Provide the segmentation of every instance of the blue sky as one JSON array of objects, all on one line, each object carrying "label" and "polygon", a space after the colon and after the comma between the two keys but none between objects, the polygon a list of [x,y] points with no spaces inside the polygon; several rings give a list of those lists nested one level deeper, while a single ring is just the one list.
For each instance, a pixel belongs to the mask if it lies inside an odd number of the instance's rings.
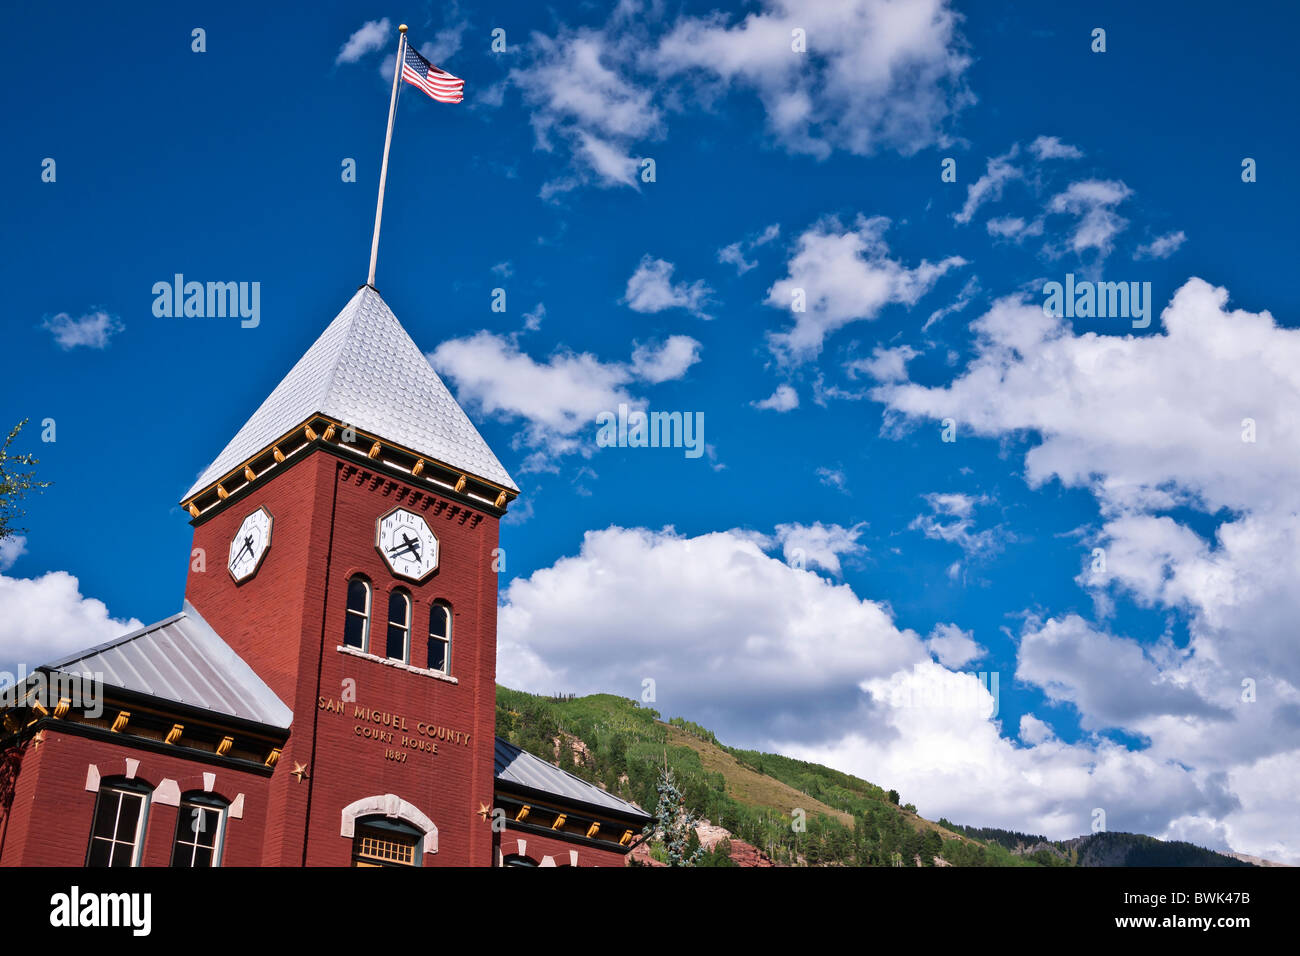
[{"label": "blue sky", "polygon": [[[1300,564],[1294,485],[1297,418],[1295,243],[1293,13],[1271,4],[945,4],[763,2],[728,8],[702,4],[557,5],[497,13],[488,5],[322,5],[309,16],[250,6],[8,11],[4,266],[10,298],[3,405],[54,487],[29,503],[25,537],[0,553],[1,661],[33,664],[178,609],[191,534],[178,498],[364,280],[398,21],[434,62],[467,80],[464,105],[439,105],[404,85],[394,135],[377,286],[524,490],[504,525],[500,677],[531,690],[640,694],[653,679],[658,709],[709,724],[725,741],[816,758],[900,790],[926,814],[1065,836],[1087,831],[1099,806],[1110,826],[1300,861],[1291,794],[1300,779],[1300,706],[1288,571]],[[596,447],[595,416],[619,405],[703,414],[706,451]],[[1043,282],[1082,279],[1151,283],[1152,325],[1136,331],[1125,317],[1054,319],[1042,315]],[[173,277],[261,283],[260,321],[154,317],[152,285]],[[996,717],[955,705],[984,672],[1000,676]],[[46,67],[51,37],[79,57],[76,72]],[[1257,161],[1257,182],[1242,182],[1243,158]]]}]

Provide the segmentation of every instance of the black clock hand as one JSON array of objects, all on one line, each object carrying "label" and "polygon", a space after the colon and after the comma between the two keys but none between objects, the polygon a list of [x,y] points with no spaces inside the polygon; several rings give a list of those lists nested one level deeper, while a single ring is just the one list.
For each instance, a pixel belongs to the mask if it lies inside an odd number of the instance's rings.
[{"label": "black clock hand", "polygon": [[419,541],[412,539],[403,532],[404,544],[389,549],[389,554],[391,558],[396,558],[405,552],[410,551],[416,560],[420,560]]},{"label": "black clock hand", "polygon": [[241,558],[244,551],[247,550],[251,556],[253,554],[252,541],[252,536],[246,536],[244,539],[244,546],[237,554],[235,559],[236,563]]},{"label": "black clock hand", "polygon": [[412,539],[403,532],[403,538],[406,543],[408,548],[411,550],[416,560],[420,560],[420,542],[416,539]]}]

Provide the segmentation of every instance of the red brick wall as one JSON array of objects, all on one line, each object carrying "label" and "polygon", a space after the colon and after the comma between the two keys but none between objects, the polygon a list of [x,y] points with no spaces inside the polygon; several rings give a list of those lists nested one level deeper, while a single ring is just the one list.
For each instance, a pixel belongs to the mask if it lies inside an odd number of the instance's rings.
[{"label": "red brick wall", "polygon": [[[219,514],[195,527],[194,546],[206,550],[206,571],[190,570],[186,595],[205,618],[294,710],[293,731],[270,786],[268,828],[263,864],[301,865],[306,828],[309,865],[347,865],[352,843],[340,836],[343,808],[357,799],[393,792],[431,818],[439,831],[439,853],[425,856],[424,865],[490,865],[491,824],[476,812],[492,803],[497,584],[491,556],[498,539],[497,519],[483,510],[468,508],[349,462],[340,473],[338,457],[318,451],[274,476]],[[382,656],[389,591],[400,585],[412,595],[412,665],[424,667],[430,607],[437,598],[453,607],[452,683],[337,651],[343,637],[347,581],[358,572],[371,580],[373,591],[371,633],[375,648]],[[396,505],[423,515],[440,542],[439,568],[420,585],[394,578],[375,548],[375,522]],[[229,544],[241,520],[260,505],[273,515],[272,545],[256,576],[241,585],[234,584],[224,566]],[[357,706],[404,717],[406,733],[354,718]],[[462,741],[433,740],[417,732],[422,721],[461,733]],[[353,688],[356,696],[342,714],[319,709],[319,698],[338,702]],[[364,725],[394,734],[390,742],[357,736]],[[403,745],[403,737],[437,744],[436,754]],[[301,783],[290,773],[301,763],[308,774]],[[404,762],[385,758],[389,749],[405,755]],[[327,580],[326,569],[331,527],[334,533]]]},{"label": "red brick wall", "polygon": [[[523,855],[540,865],[546,856],[551,856],[557,866],[571,865],[571,854],[576,851],[578,867],[623,867],[626,863],[625,855],[621,852],[606,850],[568,842],[559,838],[516,829],[508,826],[500,835],[499,844],[502,856]],[[524,853],[520,853],[519,840],[524,842]]]},{"label": "red brick wall", "polygon": [[[478,812],[492,805],[497,581],[492,565],[499,527],[494,516],[386,477],[326,452],[316,452],[277,473],[195,529],[194,546],[205,551],[202,571],[191,563],[185,595],[201,614],[295,712],[291,735],[272,778],[237,773],[184,759],[48,731],[45,743],[27,753],[16,784],[1,864],[83,863],[96,796],[84,789],[88,763],[96,763],[104,777],[124,773],[126,756],[141,760],[137,777],[154,786],[165,776],[177,780],[182,791],[202,788],[202,772],[216,772],[223,797],[231,777],[246,777],[237,790],[246,794],[245,819],[230,822],[226,865],[302,865],[320,865],[348,865],[353,842],[340,836],[343,808],[360,799],[394,793],[430,818],[439,831],[439,852],[423,857],[424,865],[489,865],[492,860],[491,820]],[[342,652],[347,581],[358,572],[372,582],[372,639],[382,655],[389,591],[400,585],[412,595],[412,665],[425,667],[430,606],[438,598],[453,606],[452,683]],[[440,544],[439,568],[421,585],[394,578],[375,548],[375,521],[398,504],[425,516]],[[237,586],[225,568],[230,541],[243,518],[261,505],[273,515],[272,544],[256,576]],[[167,865],[177,809],[155,805],[150,817],[144,864]],[[356,716],[357,707],[397,716],[396,728]],[[420,731],[423,723],[447,729],[442,739]],[[388,741],[361,736],[365,728],[393,734]],[[321,709],[321,700],[342,703],[342,713]],[[436,753],[410,745],[413,740],[437,747]]]},{"label": "red brick wall", "polygon": [[[140,761],[134,779],[154,788],[166,777],[176,781],[182,795],[204,789],[203,772],[216,774],[211,794],[232,801],[244,794],[242,819],[226,818],[223,866],[248,866],[260,863],[266,819],[268,779],[263,776],[59,732],[48,727],[39,746],[28,744],[11,809],[0,866],[82,866],[86,858],[97,792],[85,790],[89,764],[96,764],[102,779],[127,776],[127,758]],[[163,866],[169,865],[179,809],[150,800],[142,865]]]}]

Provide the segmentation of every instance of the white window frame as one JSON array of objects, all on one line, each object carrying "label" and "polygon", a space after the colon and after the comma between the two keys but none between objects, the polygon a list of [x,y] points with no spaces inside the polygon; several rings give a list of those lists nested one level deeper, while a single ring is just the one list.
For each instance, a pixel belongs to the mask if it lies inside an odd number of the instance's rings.
[{"label": "white window frame", "polygon": [[435,635],[430,626],[429,641],[440,640],[445,644],[443,668],[434,668],[429,663],[429,669],[445,675],[450,675],[453,629],[453,612],[450,605],[441,601],[435,601],[431,606],[431,616],[434,609],[440,609],[445,612],[446,626],[446,638]]},{"label": "white window frame", "polygon": [[[361,647],[356,649],[368,654],[369,650],[373,609],[373,588],[369,580],[360,574],[348,578],[348,592],[353,582],[360,582],[366,590],[366,608],[364,614],[360,614],[351,608],[347,599],[349,595],[345,595],[345,615],[361,617],[363,621],[362,643]],[[346,646],[347,630],[346,625],[349,618],[345,617],[344,645]]]},{"label": "white window frame", "polygon": [[97,791],[91,826],[91,835],[86,858],[88,867],[96,839],[113,845],[109,855],[109,868],[121,842],[116,837],[122,802],[119,796],[114,823],[112,840],[94,835],[94,828],[99,814],[100,804],[106,793],[126,795],[141,799],[141,806],[133,839],[131,867],[139,867],[143,851],[144,835],[146,831],[151,793],[145,790],[110,783],[102,786]]},{"label": "white window frame", "polygon": [[[177,842],[185,842],[178,839],[187,809],[213,810],[217,815],[217,831],[213,846],[212,869],[221,867],[226,831],[226,824],[229,807],[215,802],[207,803],[201,802],[193,797],[186,798],[182,797],[179,807],[177,831],[174,835],[171,848],[173,856]],[[190,868],[194,868],[194,857],[197,852],[197,845],[192,843],[183,843],[191,849]],[[194,819],[191,813],[190,820]],[[169,867],[171,857],[169,854]]]},{"label": "white window frame", "polygon": [[[389,607],[386,617],[386,625],[384,639],[384,658],[409,665],[410,657],[411,635],[414,604],[412,595],[403,588],[395,588],[389,592]],[[405,615],[403,656],[399,658],[392,657],[389,653],[388,645],[389,639],[389,629],[394,623],[391,618],[392,606],[394,599],[399,598],[405,602]]]}]

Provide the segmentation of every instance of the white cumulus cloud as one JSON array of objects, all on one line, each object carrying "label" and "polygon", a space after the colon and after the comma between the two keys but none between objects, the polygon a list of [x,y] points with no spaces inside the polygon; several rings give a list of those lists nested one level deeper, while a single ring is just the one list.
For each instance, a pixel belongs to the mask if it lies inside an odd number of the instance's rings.
[{"label": "white cumulus cloud", "polygon": [[986,652],[973,638],[970,632],[964,631],[955,624],[948,623],[937,625],[926,642],[927,647],[943,666],[952,669],[960,668],[982,656]]},{"label": "white cumulus cloud", "polygon": [[686,309],[701,318],[711,318],[704,310],[713,291],[701,280],[673,283],[672,278],[675,268],[673,264],[646,254],[628,281],[623,301],[634,311],[644,313],[655,313],[673,308]]},{"label": "white cumulus cloud", "polygon": [[823,525],[819,520],[810,525],[796,523],[776,525],[774,538],[780,544],[785,561],[796,567],[817,567],[838,576],[842,571],[840,556],[865,553],[866,547],[858,541],[866,524],[846,527],[836,524]]},{"label": "white cumulus cloud", "polygon": [[453,383],[460,402],[499,420],[521,422],[525,425],[516,437],[516,444],[535,451],[524,463],[523,471],[554,469],[554,456],[571,453],[589,456],[595,451],[595,418],[602,412],[615,413],[620,403],[639,408],[645,403],[629,390],[636,382],[656,384],[682,377],[699,358],[700,343],[689,336],[675,335],[658,344],[636,345],[628,362],[605,362],[593,354],[559,350],[540,362],[521,350],[515,338],[483,330],[473,335],[444,342],[427,357],[435,369]]},{"label": "white cumulus cloud", "polygon": [[[639,697],[646,679],[654,680],[657,710],[704,723],[729,742],[825,763],[896,789],[926,815],[1067,837],[1089,832],[1092,807],[1106,807],[1110,828],[1168,835],[1188,819],[1216,820],[1233,847],[1287,861],[1296,857],[1292,816],[1284,812],[1286,788],[1300,782],[1296,765],[1250,754],[1230,772],[1158,737],[1150,750],[1137,750],[1094,736],[1063,744],[1040,719],[1021,720],[1019,742],[1001,736],[999,698],[1015,690],[1011,675],[989,676],[955,672],[931,659],[935,649],[970,650],[951,630],[936,631],[929,642],[896,624],[886,605],[859,598],[847,585],[791,565],[765,552],[773,538],[737,530],[685,536],[673,531],[612,527],[586,533],[579,551],[510,584],[501,596],[499,658],[501,683],[534,691],[611,692]],[[1082,698],[1048,653],[1034,663],[1076,701]],[[1172,725],[1205,718],[1169,716]],[[1154,672],[1138,667],[1136,677],[1148,681]],[[1149,728],[1157,707],[1146,706]],[[1191,698],[1175,697],[1178,710]]]},{"label": "white cumulus cloud", "polygon": [[783,383],[777,386],[772,395],[765,399],[760,400],[750,403],[756,408],[781,412],[791,411],[799,406],[799,398],[798,393],[791,385]]},{"label": "white cumulus cloud", "polygon": [[883,237],[891,222],[885,217],[866,218],[860,216],[852,227],[845,227],[835,218],[824,219],[800,235],[793,258],[788,263],[788,276],[776,282],[769,291],[766,304],[790,311],[802,299],[803,311],[791,311],[795,322],[789,330],[769,335],[769,345],[776,356],[786,363],[799,365],[818,356],[828,335],[855,321],[874,319],[890,304],[915,305],[945,273],[967,264],[961,257],[951,256],[932,264],[925,259],[910,269],[892,255]]},{"label": "white cumulus cloud", "polygon": [[0,670],[16,674],[20,664],[28,671],[78,650],[91,647],[141,627],[142,623],[134,618],[120,619],[111,616],[103,601],[81,595],[78,579],[65,571],[52,571],[35,578],[22,578],[0,575]]},{"label": "white cumulus cloud", "polygon": [[699,361],[700,343],[687,335],[672,335],[660,345],[637,345],[632,356],[632,374],[638,378],[652,384],[681,378],[692,365]]}]

